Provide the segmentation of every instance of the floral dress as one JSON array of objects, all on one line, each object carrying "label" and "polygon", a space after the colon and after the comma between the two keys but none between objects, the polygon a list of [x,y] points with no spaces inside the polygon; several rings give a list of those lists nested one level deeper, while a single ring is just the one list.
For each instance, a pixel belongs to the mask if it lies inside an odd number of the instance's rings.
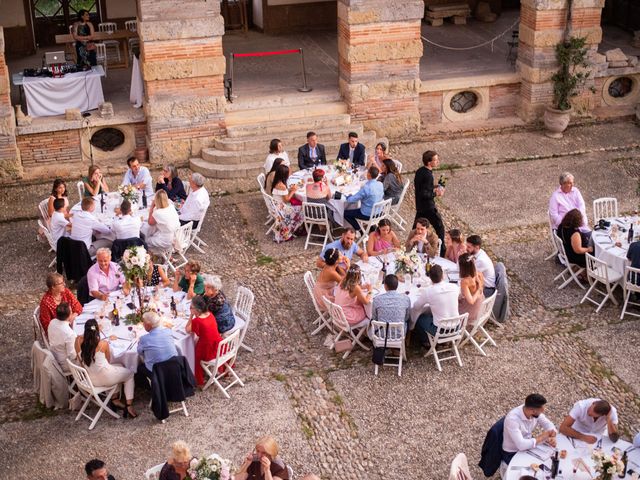
[{"label": "floral dress", "polygon": [[303,225],[304,219],[301,206],[293,206],[282,199],[288,194],[287,190],[281,190],[273,188],[272,194],[278,214],[278,217],[275,222],[274,235],[274,240],[278,243],[291,240],[295,237],[294,233]]}]

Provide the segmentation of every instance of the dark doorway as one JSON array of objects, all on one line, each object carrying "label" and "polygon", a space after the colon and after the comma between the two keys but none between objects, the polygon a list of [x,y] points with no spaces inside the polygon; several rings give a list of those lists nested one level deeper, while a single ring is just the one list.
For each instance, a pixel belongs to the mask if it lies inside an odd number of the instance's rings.
[{"label": "dark doorway", "polygon": [[630,31],[640,30],[640,3],[636,0],[606,0],[602,13],[602,23],[605,25],[614,25],[625,30]]},{"label": "dark doorway", "polygon": [[98,0],[30,0],[36,43],[41,47],[55,45],[55,35],[65,34],[69,34],[69,28],[78,18],[78,12],[84,8],[90,12],[91,21],[96,29],[99,22],[100,24],[100,10]]}]

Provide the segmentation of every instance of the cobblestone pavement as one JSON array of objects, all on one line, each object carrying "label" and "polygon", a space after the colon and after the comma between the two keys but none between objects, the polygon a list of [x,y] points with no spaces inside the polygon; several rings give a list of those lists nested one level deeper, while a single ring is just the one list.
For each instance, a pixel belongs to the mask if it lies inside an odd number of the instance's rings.
[{"label": "cobblestone pavement", "polygon": [[[463,165],[448,170],[449,182],[441,207],[447,226],[483,234],[489,253],[507,265],[511,287],[512,315],[505,327],[490,329],[499,346],[483,357],[469,347],[462,349],[463,368],[447,362],[441,374],[422,352],[412,348],[400,379],[392,368],[384,368],[375,378],[369,353],[357,350],[345,361],[323,346],[324,334],[310,336],[314,315],[301,275],[312,268],[318,247],[303,251],[303,238],[279,245],[264,233],[265,207],[251,182],[210,187],[238,193],[214,197],[201,236],[210,246],[206,254],[191,255],[203,263],[205,271],[222,275],[226,294],[232,299],[239,284],[249,286],[256,296],[253,320],[245,341],[255,352],[241,351],[236,369],[247,385],[232,390],[228,401],[211,388],[188,401],[190,417],[172,416],[166,425],[156,423],[146,406],[148,395],[137,391],[136,407],[141,417],[131,421],[103,418],[92,433],[84,421],[74,423],[72,412],[52,412],[38,406],[32,390],[29,354],[32,338],[31,314],[43,290],[44,274],[52,255],[35,237],[35,209],[25,207],[24,190],[37,199],[49,188],[40,185],[3,191],[0,258],[5,279],[0,288],[2,332],[0,347],[0,469],[7,478],[81,478],[82,463],[94,455],[106,459],[117,479],[140,479],[145,469],[163,461],[172,441],[181,438],[191,443],[196,454],[215,451],[239,464],[257,436],[270,432],[281,442],[284,459],[292,464],[297,477],[312,470],[326,479],[446,479],[450,462],[461,450],[468,455],[474,478],[482,478],[477,465],[483,437],[492,423],[531,392],[538,391],[549,399],[548,414],[559,423],[575,400],[597,395],[617,405],[625,438],[640,429],[640,378],[636,352],[640,339],[640,321],[631,316],[619,321],[619,307],[609,305],[596,315],[593,307],[579,304],[583,292],[572,285],[559,292],[551,282],[560,268],[552,261],[543,261],[550,250],[545,219],[546,203],[561,170],[572,170],[589,206],[597,196],[617,196],[624,212],[638,205],[636,190],[640,174],[640,151],[635,143],[640,129],[631,123],[574,127],[559,144],[540,139],[538,132],[509,133],[480,138],[462,138],[436,144],[445,162]],[[410,178],[427,143],[394,146]],[[401,211],[408,220],[414,216],[412,188]],[[472,161],[471,151],[490,162]]]}]

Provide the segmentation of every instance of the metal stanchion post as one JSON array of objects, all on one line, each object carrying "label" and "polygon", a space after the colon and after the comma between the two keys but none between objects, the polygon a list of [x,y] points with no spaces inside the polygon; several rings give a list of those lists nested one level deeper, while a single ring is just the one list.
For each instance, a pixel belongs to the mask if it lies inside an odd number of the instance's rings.
[{"label": "metal stanchion post", "polygon": [[230,55],[230,72],[231,74],[229,92],[229,101],[232,102],[234,97],[233,93],[234,81],[234,55],[232,52]]},{"label": "metal stanchion post", "polygon": [[312,91],[312,88],[307,86],[306,71],[304,57],[303,49],[301,48],[300,47],[299,51],[301,58],[302,76],[303,80],[303,84],[301,88],[297,88],[301,92],[308,92]]}]

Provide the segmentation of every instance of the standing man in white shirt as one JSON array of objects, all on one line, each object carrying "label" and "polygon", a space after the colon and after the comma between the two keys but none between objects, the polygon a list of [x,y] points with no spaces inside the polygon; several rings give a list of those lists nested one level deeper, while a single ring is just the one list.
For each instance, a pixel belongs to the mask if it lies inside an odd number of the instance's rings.
[{"label": "standing man in white shirt", "polygon": [[121,240],[132,238],[140,238],[140,231],[142,223],[139,217],[131,215],[131,203],[127,200],[123,200],[120,207],[120,215],[114,219],[111,227],[116,239]]},{"label": "standing man in white shirt", "polygon": [[71,229],[71,224],[65,216],[65,198],[56,198],[53,202],[54,211],[51,217],[50,224],[50,231],[55,245],[59,239],[64,236],[68,236]]},{"label": "standing man in white shirt", "polygon": [[484,286],[483,291],[485,298],[489,298],[495,291],[496,287],[496,277],[494,264],[486,252],[482,248],[482,238],[478,235],[472,235],[466,238],[466,245],[467,253],[473,255],[477,271],[481,272],[484,276]]},{"label": "standing man in white shirt", "polygon": [[584,441],[591,444],[595,443],[598,439],[606,430],[609,437],[615,442],[618,436],[618,432],[617,428],[618,422],[617,410],[611,405],[607,401],[596,398],[590,398],[576,402],[560,426],[558,431],[568,437]]},{"label": "standing man in white shirt", "polygon": [[153,186],[153,181],[148,168],[140,165],[140,163],[138,159],[134,157],[130,157],[127,161],[129,168],[124,176],[122,184],[125,185],[132,185],[142,192],[144,190],[147,197],[151,197],[154,193]]},{"label": "standing man in white shirt", "polygon": [[193,222],[193,229],[197,227],[202,216],[207,210],[210,204],[209,194],[204,186],[205,178],[198,172],[190,174],[189,181],[191,188],[191,192],[187,197],[184,204],[180,207],[179,216],[180,224],[184,225],[189,222]]},{"label": "standing man in white shirt", "polygon": [[66,360],[68,359],[73,361],[76,357],[75,345],[76,335],[72,327],[73,319],[76,317],[71,315],[71,310],[69,304],[65,302],[61,302],[56,309],[56,318],[52,319],[48,326],[48,338],[50,346],[50,350],[65,374],[70,372]]},{"label": "standing man in white shirt", "polygon": [[[81,203],[82,210],[74,215],[70,237],[72,240],[82,241],[86,244],[91,256],[95,255],[99,248],[110,248],[114,238],[113,233],[110,229],[99,221],[93,214],[95,207],[95,202],[93,197],[84,197]],[[92,240],[92,235],[96,235],[96,241]]]}]

